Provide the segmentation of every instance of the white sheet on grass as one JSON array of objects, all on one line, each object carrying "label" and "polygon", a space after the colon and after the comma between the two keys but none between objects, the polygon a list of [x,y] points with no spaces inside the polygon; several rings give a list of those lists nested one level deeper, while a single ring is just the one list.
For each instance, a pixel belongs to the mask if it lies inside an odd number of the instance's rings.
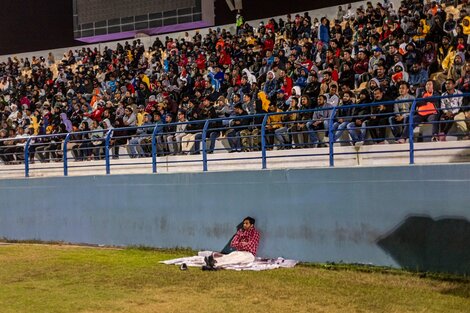
[{"label": "white sheet on grass", "polygon": [[[257,271],[268,270],[280,268],[292,268],[299,262],[295,260],[285,259],[280,257],[271,259],[265,258],[256,257],[254,262],[249,263],[245,264],[240,264],[226,265],[219,267],[224,269],[241,271],[242,270],[248,270]],[[204,257],[211,255],[213,251],[200,251],[197,256],[194,256],[162,261],[160,263],[171,265],[176,265],[181,266],[184,262],[187,266],[196,267],[201,267],[205,264]]]}]

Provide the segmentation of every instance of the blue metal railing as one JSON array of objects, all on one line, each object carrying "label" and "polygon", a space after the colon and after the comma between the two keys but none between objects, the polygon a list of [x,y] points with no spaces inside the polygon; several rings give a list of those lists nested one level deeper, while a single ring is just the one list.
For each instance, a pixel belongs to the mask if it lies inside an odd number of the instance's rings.
[{"label": "blue metal railing", "polygon": [[[310,156],[328,156],[331,168],[335,165],[335,156],[356,153],[378,153],[409,152],[409,164],[415,164],[415,147],[414,132],[416,111],[418,104],[424,101],[439,101],[446,98],[461,97],[468,100],[469,94],[463,94],[419,99],[410,99],[395,101],[378,102],[335,107],[322,107],[314,109],[227,117],[213,119],[188,121],[176,123],[144,125],[139,127],[130,127],[111,129],[106,129],[60,134],[54,134],[26,137],[20,139],[26,142],[22,153],[24,160],[18,162],[24,162],[24,176],[29,178],[31,170],[39,169],[58,169],[59,167],[51,165],[31,168],[30,153],[35,153],[35,148],[42,146],[41,153],[55,155],[55,161],[62,161],[63,175],[68,177],[70,168],[87,167],[91,165],[70,165],[68,154],[70,150],[67,145],[74,144],[75,153],[86,155],[93,149],[97,149],[99,154],[95,158],[100,159],[101,151],[104,150],[104,164],[90,166],[103,166],[107,175],[111,174],[111,165],[127,165],[111,163],[110,149],[118,149],[122,146],[129,147],[128,140],[135,137],[149,138],[150,143],[139,144],[144,147],[150,148],[151,161],[130,163],[129,165],[142,164],[152,164],[152,173],[157,173],[157,167],[159,163],[179,163],[202,162],[202,171],[209,171],[208,162],[235,160],[241,161],[246,160],[261,159],[261,169],[267,169],[268,158],[280,158]],[[364,108],[371,108],[371,114],[343,116],[338,118],[350,119],[355,118],[387,118],[394,115],[393,111],[372,114],[372,109],[377,106],[389,106],[399,103],[411,103],[409,111],[407,117],[400,126],[408,130],[406,134],[402,134],[402,139],[408,139],[409,146],[407,150],[352,152],[335,152],[335,143],[341,143],[354,144],[353,140],[341,140],[335,136],[338,130],[335,126],[336,115],[340,110]],[[272,131],[268,134],[266,129],[268,125],[269,116],[279,115],[285,119],[278,123],[287,129],[280,135],[290,137],[306,137],[314,131],[317,135],[322,132],[328,135],[328,152],[296,154],[268,155],[267,151],[276,147],[280,149],[313,146],[312,142],[292,144],[292,140],[274,145],[266,143],[269,135],[273,141],[278,134]],[[229,130],[235,133],[230,135],[230,143],[243,141],[247,142],[260,140],[259,146],[253,147],[251,143],[248,148],[256,151],[260,149],[261,155],[257,156],[243,154],[239,157],[222,157],[208,159],[208,154],[221,149],[213,148],[215,140],[220,140],[220,133]],[[162,160],[157,157],[168,156],[169,152],[161,151],[161,146],[167,136],[173,136],[177,147],[184,144],[195,145],[194,154],[202,154],[202,160]],[[297,129],[296,124],[311,122],[313,120],[298,119],[320,111],[330,111],[327,129]],[[167,127],[181,125],[185,124],[195,128],[184,133],[175,133],[166,131]],[[392,127],[388,124],[375,126],[364,125],[365,130],[370,131]],[[439,120],[425,121],[420,124],[442,124],[456,122],[452,120]],[[180,142],[176,142],[176,135],[190,134],[189,139]],[[241,126],[230,125],[231,120],[245,120],[250,120]],[[391,140],[398,138],[370,138],[368,142]],[[92,142],[102,142],[95,147],[86,144]],[[10,153],[9,158],[18,157],[18,152]],[[20,140],[15,138],[5,138],[0,141]],[[211,139],[211,147],[208,149],[206,140]],[[45,149],[44,145],[52,141],[52,145],[47,146],[50,150]],[[143,130],[142,134],[134,134],[138,129]],[[289,120],[293,115],[300,117],[294,120]],[[446,109],[437,107],[438,113]],[[115,132],[124,133],[124,135],[115,135]],[[99,138],[94,138],[92,134],[97,134]],[[119,139],[126,144],[118,144]],[[136,157],[127,152],[127,156]],[[245,131],[246,135],[242,135],[241,131]],[[3,149],[10,147],[2,145]],[[73,157],[78,161],[83,158],[78,158]],[[437,147],[435,149],[446,149]]]}]

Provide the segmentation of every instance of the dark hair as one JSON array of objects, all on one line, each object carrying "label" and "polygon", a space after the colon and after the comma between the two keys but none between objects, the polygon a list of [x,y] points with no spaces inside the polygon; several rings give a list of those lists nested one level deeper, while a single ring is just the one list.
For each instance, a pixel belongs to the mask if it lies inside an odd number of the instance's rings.
[{"label": "dark hair", "polygon": [[408,82],[404,81],[403,81],[399,83],[399,86],[404,85],[409,89],[410,89],[410,86]]},{"label": "dark hair", "polygon": [[250,224],[254,225],[255,223],[255,219],[249,216],[245,218],[244,217],[243,222],[247,220],[251,223]]}]

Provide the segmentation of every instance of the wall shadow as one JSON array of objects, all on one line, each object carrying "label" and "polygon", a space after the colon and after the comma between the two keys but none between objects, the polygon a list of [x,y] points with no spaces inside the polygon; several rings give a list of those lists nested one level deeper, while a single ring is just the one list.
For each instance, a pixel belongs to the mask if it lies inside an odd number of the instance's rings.
[{"label": "wall shadow", "polygon": [[470,274],[470,222],[464,218],[444,218],[436,220],[426,216],[411,216],[407,218],[388,234],[381,237],[377,240],[377,244],[393,258],[400,266],[409,270],[418,271],[443,272],[458,274]]}]

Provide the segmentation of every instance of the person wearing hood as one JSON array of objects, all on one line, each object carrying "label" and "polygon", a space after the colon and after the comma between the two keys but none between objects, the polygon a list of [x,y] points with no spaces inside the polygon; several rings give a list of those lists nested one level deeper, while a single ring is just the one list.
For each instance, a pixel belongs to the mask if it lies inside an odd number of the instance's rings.
[{"label": "person wearing hood", "polygon": [[278,82],[273,71],[269,71],[267,74],[266,81],[263,88],[264,93],[266,94],[268,98],[272,99],[277,89],[277,86]]},{"label": "person wearing hood", "polygon": [[261,111],[266,112],[268,112],[269,108],[269,106],[271,102],[268,98],[267,94],[265,92],[261,91],[259,92],[258,93],[258,99],[260,100],[261,104]]},{"label": "person wearing hood", "polygon": [[245,75],[247,77],[248,81],[250,84],[257,83],[257,81],[256,76],[252,73],[251,73],[249,69],[245,68],[242,71],[242,75]]},{"label": "person wearing hood", "polygon": [[302,67],[301,67],[299,71],[299,73],[298,77],[294,83],[294,86],[297,86],[301,88],[305,88],[307,85],[308,72],[306,68]]},{"label": "person wearing hood", "polygon": [[457,81],[462,77],[464,70],[464,66],[466,61],[465,56],[465,54],[461,52],[457,52],[454,57],[447,74],[447,78],[451,78],[455,81]]},{"label": "person wearing hood", "polygon": [[279,73],[278,83],[279,89],[283,90],[284,94],[286,98],[290,97],[292,93],[293,82],[292,78],[288,76],[285,70],[281,70]]},{"label": "person wearing hood", "polygon": [[428,31],[426,28],[426,27],[430,28],[424,22],[424,26],[423,24],[423,20],[421,20],[419,26],[418,26],[416,34],[412,37],[413,41],[417,47],[422,48],[426,40],[426,38]]},{"label": "person wearing hood", "polygon": [[430,41],[428,41],[425,46],[424,48],[424,52],[421,61],[425,70],[426,68],[430,73],[435,71],[434,70],[434,69],[437,65],[437,54],[434,43]]},{"label": "person wearing hood", "polygon": [[[68,118],[66,113],[62,112],[63,113],[60,113],[61,124],[60,126],[68,133],[72,133],[74,130],[72,123],[69,118]],[[74,144],[73,144],[69,141],[67,144],[67,150],[69,150],[69,148],[72,148]],[[63,150],[63,144],[61,150],[62,152]]]},{"label": "person wearing hood", "polygon": [[218,92],[220,89],[220,85],[221,87],[220,81],[215,78],[216,72],[212,67],[209,67],[208,70],[207,77],[210,81],[210,83],[216,92]]},{"label": "person wearing hood", "polygon": [[469,34],[470,36],[470,16],[466,15],[462,20],[461,25],[463,29],[463,33],[468,36]]},{"label": "person wearing hood", "polygon": [[404,68],[403,64],[402,62],[398,62],[393,68],[393,72],[391,76],[391,82],[390,87],[387,93],[391,98],[395,98],[398,94],[398,87],[401,82],[408,82],[409,80],[409,75]]},{"label": "person wearing hood", "polygon": [[299,86],[294,86],[291,91],[291,95],[285,102],[285,103],[287,107],[286,109],[290,106],[291,102],[294,97],[300,97],[301,95],[301,90]]},{"label": "person wearing hood", "polygon": [[442,37],[441,45],[438,47],[437,54],[437,60],[441,67],[444,72],[448,71],[451,61],[452,61],[455,54],[455,48],[451,45],[450,38],[450,37],[446,35]]},{"label": "person wearing hood", "polygon": [[72,133],[73,129],[72,123],[67,116],[67,114],[63,112],[61,113],[60,114],[60,118],[62,123],[65,127],[66,131],[70,133],[71,131]]}]

